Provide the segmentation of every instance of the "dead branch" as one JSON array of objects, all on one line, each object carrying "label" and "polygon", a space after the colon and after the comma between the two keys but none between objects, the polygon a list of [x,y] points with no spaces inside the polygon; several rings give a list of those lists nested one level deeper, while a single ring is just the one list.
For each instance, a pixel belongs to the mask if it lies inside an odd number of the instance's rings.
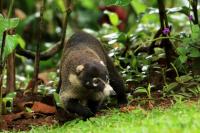
[{"label": "dead branch", "polygon": [[[61,41],[60,41],[56,43],[50,48],[48,49],[47,50],[40,53],[40,60],[47,60],[53,56],[60,51],[63,47],[61,44]],[[27,58],[27,59],[31,59],[34,60],[35,58],[35,53],[29,50],[26,50],[22,48],[18,45],[16,49],[16,53]]]}]

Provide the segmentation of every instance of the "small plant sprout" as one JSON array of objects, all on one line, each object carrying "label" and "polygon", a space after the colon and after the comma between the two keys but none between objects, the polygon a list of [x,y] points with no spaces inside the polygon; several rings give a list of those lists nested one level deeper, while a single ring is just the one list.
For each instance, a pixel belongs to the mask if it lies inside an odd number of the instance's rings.
[{"label": "small plant sprout", "polygon": [[152,98],[151,93],[151,88],[153,87],[155,86],[153,86],[149,83],[147,88],[143,87],[137,87],[135,92],[133,93],[146,93],[148,98],[151,99]]},{"label": "small plant sprout", "polygon": [[7,93],[6,97],[3,98],[3,103],[5,106],[4,111],[3,109],[3,113],[12,112],[13,110],[13,101],[16,96],[16,92],[12,92],[8,94]]}]

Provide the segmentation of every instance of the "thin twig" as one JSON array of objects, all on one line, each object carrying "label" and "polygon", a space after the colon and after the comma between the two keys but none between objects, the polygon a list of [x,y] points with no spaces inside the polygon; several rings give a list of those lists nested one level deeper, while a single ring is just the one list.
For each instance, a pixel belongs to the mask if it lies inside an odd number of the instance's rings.
[{"label": "thin twig", "polygon": [[8,14],[8,18],[10,18],[12,11],[14,3],[14,0],[11,0],[11,5],[10,3]]},{"label": "thin twig", "polygon": [[61,41],[61,47],[63,47],[64,46],[66,33],[68,23],[70,12],[71,14],[71,0],[66,0],[66,13],[64,21],[63,30]]},{"label": "thin twig", "polygon": [[183,40],[173,37],[168,37],[170,36],[166,37],[165,36],[163,37],[164,36],[160,37],[147,41],[148,42],[152,42],[165,39],[172,39],[178,41],[183,42]]},{"label": "thin twig", "polygon": [[34,78],[33,76],[34,80],[33,78],[34,84],[32,89],[32,93],[34,93],[37,89],[37,83],[39,70],[40,56],[40,45],[42,37],[42,33],[43,29],[42,31],[43,23],[43,17],[45,2],[45,0],[43,0],[43,2],[40,10],[39,25],[38,36],[38,40],[36,48],[35,64],[34,69]]}]

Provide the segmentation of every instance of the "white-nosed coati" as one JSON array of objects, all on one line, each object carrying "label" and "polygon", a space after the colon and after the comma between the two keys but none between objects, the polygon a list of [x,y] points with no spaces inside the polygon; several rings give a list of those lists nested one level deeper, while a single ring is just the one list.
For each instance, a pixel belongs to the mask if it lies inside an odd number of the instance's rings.
[{"label": "white-nosed coati", "polygon": [[107,96],[115,94],[117,98],[119,104],[127,104],[127,98],[125,92],[125,88],[121,77],[116,70],[111,60],[106,53],[103,48],[100,42],[94,37],[88,34],[83,32],[79,32],[74,34],[68,41],[63,51],[62,59],[60,69],[60,87],[59,94],[62,101],[64,105],[64,109],[70,112],[75,113],[81,116],[85,119],[95,115],[96,112],[102,102]]}]

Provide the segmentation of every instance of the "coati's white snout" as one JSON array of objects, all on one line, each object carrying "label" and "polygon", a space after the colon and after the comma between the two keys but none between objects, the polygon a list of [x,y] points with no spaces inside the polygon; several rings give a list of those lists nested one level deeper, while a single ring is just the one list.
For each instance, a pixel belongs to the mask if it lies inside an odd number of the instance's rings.
[{"label": "coati's white snout", "polygon": [[116,95],[116,93],[111,86],[107,83],[105,83],[105,87],[103,91],[103,92],[105,96]]},{"label": "coati's white snout", "polygon": [[116,95],[116,93],[110,85],[109,82],[108,76],[106,76],[107,78],[107,83],[100,78],[95,78],[97,77],[93,78],[93,86],[96,87],[98,86],[98,82],[97,84],[98,81],[102,82],[105,86],[103,89],[103,93],[105,96]]}]

